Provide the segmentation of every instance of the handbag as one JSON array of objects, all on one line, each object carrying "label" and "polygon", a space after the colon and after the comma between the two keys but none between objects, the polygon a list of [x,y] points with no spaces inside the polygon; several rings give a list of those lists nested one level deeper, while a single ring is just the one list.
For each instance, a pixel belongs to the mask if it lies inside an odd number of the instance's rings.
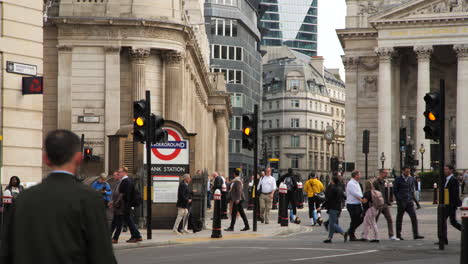
[{"label": "handbag", "polygon": [[316,197],[317,200],[321,203],[325,201],[325,194],[323,191],[319,193],[317,193],[313,196]]}]

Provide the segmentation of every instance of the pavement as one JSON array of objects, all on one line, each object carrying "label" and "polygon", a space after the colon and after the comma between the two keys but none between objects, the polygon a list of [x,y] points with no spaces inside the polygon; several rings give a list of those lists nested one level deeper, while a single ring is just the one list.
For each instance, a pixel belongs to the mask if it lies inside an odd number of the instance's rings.
[{"label": "pavement", "polygon": [[[119,264],[181,263],[190,262],[191,264],[217,262],[221,261],[225,264],[250,263],[309,263],[316,264],[331,263],[388,264],[459,264],[460,248],[460,232],[449,225],[448,230],[448,236],[449,244],[444,251],[440,251],[434,244],[437,240],[437,206],[429,202],[425,202],[422,209],[417,211],[420,233],[425,236],[424,240],[412,240],[411,224],[408,216],[404,215],[402,235],[405,241],[390,241],[387,237],[386,221],[383,217],[378,220],[380,243],[356,242],[344,243],[341,235],[336,235],[332,244],[325,244],[321,242],[328,236],[323,227],[315,227],[307,226],[307,209],[300,210],[298,214],[303,221],[301,225],[290,224],[288,229],[282,228],[277,224],[264,225],[258,222],[258,232],[240,232],[228,233],[223,231],[224,240],[210,239],[211,231],[206,230],[196,234],[180,235],[173,235],[168,231],[155,231],[153,239],[171,241],[172,245],[168,243],[153,246],[146,244],[148,247],[131,249],[122,247],[115,251]],[[349,214],[343,210],[340,220],[342,227],[346,229],[349,225]],[[394,222],[396,214],[396,206],[391,209]],[[229,221],[223,220],[222,227],[227,227]],[[238,222],[236,230],[242,229],[243,225]],[[361,227],[355,232],[360,238]],[[143,241],[140,245],[156,242]],[[275,210],[271,216],[277,216]],[[325,212],[324,219],[329,218]]]}]

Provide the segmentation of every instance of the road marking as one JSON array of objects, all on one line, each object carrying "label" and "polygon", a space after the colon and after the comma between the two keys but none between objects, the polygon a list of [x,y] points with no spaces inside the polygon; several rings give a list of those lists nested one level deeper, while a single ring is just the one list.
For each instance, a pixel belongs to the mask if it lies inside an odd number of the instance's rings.
[{"label": "road marking", "polygon": [[348,256],[354,255],[365,254],[376,252],[379,250],[369,250],[367,251],[357,252],[345,254],[334,255],[324,256],[308,258],[294,259],[289,259],[292,261],[301,261],[310,260],[321,259],[332,258]]},{"label": "road marking", "polygon": [[302,250],[321,251],[341,251],[345,252],[354,251],[352,250],[348,249],[344,249],[324,248],[282,248],[262,247],[230,247],[232,246],[221,247],[217,246],[219,247],[205,247],[203,248],[216,249],[221,249],[225,248],[234,249],[246,249],[265,250]]}]

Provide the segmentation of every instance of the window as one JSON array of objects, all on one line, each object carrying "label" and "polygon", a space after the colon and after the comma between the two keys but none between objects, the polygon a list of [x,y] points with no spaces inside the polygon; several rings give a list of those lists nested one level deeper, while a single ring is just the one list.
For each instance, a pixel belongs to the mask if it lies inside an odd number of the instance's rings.
[{"label": "window", "polygon": [[279,128],[280,126],[280,124],[279,119],[276,119],[276,127]]},{"label": "window", "polygon": [[242,47],[236,47],[236,60],[241,61],[243,60],[243,51]]},{"label": "window", "polygon": [[272,109],[272,102],[270,100],[269,105],[269,109]]},{"label": "window", "polygon": [[291,155],[291,168],[295,168],[295,169],[299,168],[299,159],[298,155]]},{"label": "window", "polygon": [[270,120],[268,122],[270,130],[272,127],[272,120]]},{"label": "window", "polygon": [[336,108],[336,114],[339,118],[340,114],[339,116],[339,110],[340,109]]},{"label": "window", "polygon": [[276,147],[276,148],[280,148],[280,137],[279,136],[275,136],[276,141],[275,139]]},{"label": "window", "polygon": [[291,100],[291,107],[295,108],[299,108],[300,107],[300,103],[299,100]]},{"label": "window", "polygon": [[309,120],[309,128],[312,128],[312,120]]},{"label": "window", "polygon": [[229,46],[229,60],[234,60],[235,58],[235,47]]},{"label": "window", "polygon": [[221,46],[221,59],[228,59],[228,46]]},{"label": "window", "polygon": [[231,130],[242,130],[242,117],[240,116],[233,116],[231,119]]},{"label": "window", "polygon": [[291,127],[294,128],[299,128],[299,119],[291,119]]},{"label": "window", "polygon": [[318,121],[316,119],[315,124],[315,129],[318,129]]},{"label": "window", "polygon": [[300,137],[298,136],[291,136],[291,145],[289,146],[293,147],[297,147],[296,148],[300,146]]},{"label": "window", "polygon": [[232,153],[240,153],[241,151],[241,140],[237,139],[230,139],[229,142],[229,152]]},{"label": "window", "polygon": [[276,106],[278,110],[280,107],[280,101],[278,101],[280,100],[276,101]]},{"label": "window", "polygon": [[242,61],[243,59],[243,48],[241,47],[229,46],[214,44],[212,46],[212,58],[214,59],[218,59],[233,60]]},{"label": "window", "polygon": [[289,90],[294,91],[298,91],[300,88],[301,84],[301,80],[294,79],[292,80],[288,80],[288,82]]},{"label": "window", "polygon": [[234,107],[243,107],[243,99],[244,95],[239,93],[236,93],[231,96],[231,105]]},{"label": "window", "polygon": [[315,110],[318,111],[319,111],[318,107],[318,103],[316,101],[315,104]]},{"label": "window", "polygon": [[212,72],[220,72],[224,73],[226,81],[229,84],[242,84],[242,76],[243,78],[242,72],[241,70],[221,69],[214,68],[213,67]]},{"label": "window", "polygon": [[341,116],[344,118],[345,117],[344,110],[341,110]]},{"label": "window", "polygon": [[238,5],[238,0],[208,0],[205,2],[209,3],[225,5],[236,6]]},{"label": "window", "polygon": [[328,105],[325,105],[325,112],[328,113]]},{"label": "window", "polygon": [[334,109],[335,108],[331,107],[331,112],[332,116],[334,113]]},{"label": "window", "polygon": [[321,121],[321,128],[323,131],[324,127],[324,123],[325,122]]}]

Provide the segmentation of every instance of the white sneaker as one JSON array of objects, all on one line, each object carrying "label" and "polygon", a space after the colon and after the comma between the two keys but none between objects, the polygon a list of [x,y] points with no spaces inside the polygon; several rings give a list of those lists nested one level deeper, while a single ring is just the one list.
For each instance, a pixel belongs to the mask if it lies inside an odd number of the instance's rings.
[{"label": "white sneaker", "polygon": [[178,235],[179,235],[183,234],[181,233],[177,230],[173,230],[174,233]]},{"label": "white sneaker", "polygon": [[187,234],[190,233],[188,230],[183,230],[182,232]]},{"label": "white sneaker", "polygon": [[394,236],[388,238],[390,239],[388,240],[399,241],[400,239]]}]

